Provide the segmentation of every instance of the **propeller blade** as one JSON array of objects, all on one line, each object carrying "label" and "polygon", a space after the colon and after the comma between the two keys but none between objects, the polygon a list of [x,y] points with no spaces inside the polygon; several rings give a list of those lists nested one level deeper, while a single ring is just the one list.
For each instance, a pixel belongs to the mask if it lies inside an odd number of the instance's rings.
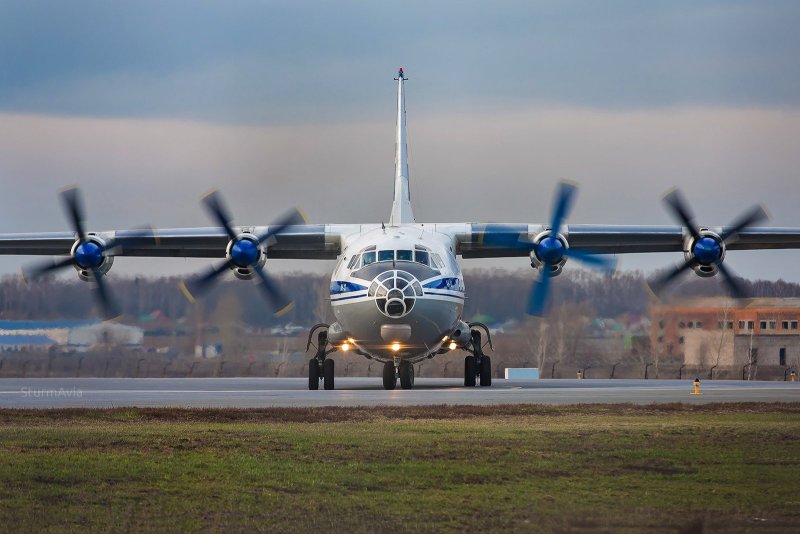
[{"label": "propeller blade", "polygon": [[727,241],[729,238],[734,236],[747,227],[757,224],[769,218],[769,217],[765,209],[759,205],[744,214],[729,227],[725,228],[720,236],[723,241]]},{"label": "propeller blade", "polygon": [[82,241],[86,240],[86,234],[84,226],[85,217],[78,187],[71,187],[61,191],[62,200],[66,213],[73,230],[77,233],[78,237]]},{"label": "propeller blade", "polygon": [[534,316],[544,316],[546,304],[552,277],[552,271],[546,266],[540,270],[539,279],[533,283],[528,302],[527,314]]},{"label": "propeller blade", "polygon": [[293,208],[269,226],[266,232],[257,238],[260,245],[274,236],[282,232],[286,227],[294,225],[306,224],[307,220],[303,212],[298,208]]},{"label": "propeller blade", "polygon": [[687,228],[694,239],[699,239],[699,233],[694,218],[686,201],[677,189],[673,189],[663,197],[664,201],[679,221]]},{"label": "propeller blade", "polygon": [[748,296],[745,290],[737,280],[734,274],[724,263],[718,264],[718,268],[723,277],[723,281],[728,287],[733,297],[739,299],[747,298]]},{"label": "propeller blade", "polygon": [[655,295],[659,295],[665,287],[680,275],[692,267],[694,263],[691,261],[686,261],[683,263],[676,266],[671,270],[665,274],[658,277],[652,282],[648,284],[651,290]]},{"label": "propeller blade", "polygon": [[194,302],[196,297],[207,291],[215,280],[225,271],[230,268],[230,262],[227,260],[211,268],[204,274],[196,277],[187,281],[181,281],[180,286],[183,293],[189,301]]},{"label": "propeller blade", "polygon": [[105,319],[110,320],[119,317],[120,315],[118,308],[108,292],[105,280],[105,276],[99,269],[93,269],[92,271],[96,284],[95,294],[98,302],[104,314]]},{"label": "propeller blade", "polygon": [[551,223],[550,237],[556,237],[563,221],[569,214],[577,187],[573,184],[568,182],[562,181],[559,186],[554,202]]},{"label": "propeller blade", "polygon": [[565,250],[565,255],[571,258],[573,258],[589,266],[598,268],[609,271],[616,270],[617,260],[616,256],[595,254],[585,250],[569,248]]},{"label": "propeller blade", "polygon": [[218,223],[225,229],[226,233],[230,239],[234,239],[238,236],[233,230],[231,224],[232,218],[223,201],[220,193],[215,189],[203,196],[202,201],[207,210]]},{"label": "propeller blade", "polygon": [[54,272],[73,265],[74,264],[74,260],[72,256],[68,256],[68,257],[60,259],[53,258],[23,270],[23,279],[28,280],[34,280],[43,276],[49,273]]},{"label": "propeller blade", "polygon": [[276,311],[273,313],[277,318],[293,310],[294,304],[278,287],[267,273],[261,268],[253,269],[261,282],[259,286],[267,299]]}]

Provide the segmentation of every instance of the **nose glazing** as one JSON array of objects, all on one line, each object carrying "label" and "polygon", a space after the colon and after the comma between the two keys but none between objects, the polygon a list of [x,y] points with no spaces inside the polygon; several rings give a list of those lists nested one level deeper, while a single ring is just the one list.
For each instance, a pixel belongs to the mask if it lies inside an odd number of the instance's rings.
[{"label": "nose glazing", "polygon": [[374,298],[379,311],[390,318],[400,318],[410,313],[416,301],[423,293],[421,285],[417,279],[408,272],[396,270],[390,270],[382,273],[373,280],[368,291],[368,295]]}]

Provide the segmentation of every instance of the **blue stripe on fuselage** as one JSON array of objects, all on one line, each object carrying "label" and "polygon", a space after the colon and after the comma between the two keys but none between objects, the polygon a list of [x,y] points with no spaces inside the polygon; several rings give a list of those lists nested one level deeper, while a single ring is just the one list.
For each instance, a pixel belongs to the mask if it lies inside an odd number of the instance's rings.
[{"label": "blue stripe on fuselage", "polygon": [[463,293],[465,290],[463,282],[461,279],[452,277],[446,277],[428,282],[423,285],[423,288],[428,289],[435,289],[451,291]]},{"label": "blue stripe on fuselage", "polygon": [[330,295],[340,295],[357,291],[363,291],[367,290],[367,287],[362,285],[350,282],[344,281],[332,281],[330,285]]}]

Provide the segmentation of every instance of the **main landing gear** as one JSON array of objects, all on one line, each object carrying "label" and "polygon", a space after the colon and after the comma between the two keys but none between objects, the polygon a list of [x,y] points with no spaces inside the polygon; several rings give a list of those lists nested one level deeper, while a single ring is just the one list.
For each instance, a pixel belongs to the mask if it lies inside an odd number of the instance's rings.
[{"label": "main landing gear", "polygon": [[309,347],[310,349],[312,336],[315,331],[321,329],[317,334],[316,355],[310,359],[308,364],[309,380],[308,386],[309,390],[318,390],[320,381],[322,381],[324,390],[333,390],[335,378],[335,362],[327,357],[330,353],[335,351],[335,348],[327,349],[328,342],[327,331],[327,325],[323,324],[319,324],[312,328],[307,345],[307,351]]},{"label": "main landing gear", "polygon": [[[469,343],[469,347],[465,347],[470,353],[465,359],[464,384],[467,387],[474,387],[478,383],[483,387],[491,386],[492,378],[491,357],[483,353],[483,348],[481,331],[474,328],[471,332],[471,339]],[[481,325],[487,332],[488,338],[488,329]],[[489,344],[491,348],[491,341],[489,338]]]}]

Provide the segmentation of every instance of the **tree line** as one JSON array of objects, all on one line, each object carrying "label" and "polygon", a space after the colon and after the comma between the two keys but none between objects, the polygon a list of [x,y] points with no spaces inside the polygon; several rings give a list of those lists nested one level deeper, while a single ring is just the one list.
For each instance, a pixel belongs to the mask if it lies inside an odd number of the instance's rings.
[{"label": "tree line", "polygon": [[[305,325],[333,320],[328,299],[330,278],[325,275],[305,273],[275,274],[277,282],[294,301],[294,310],[279,318],[274,318],[254,281],[232,281],[221,283],[195,304],[189,303],[179,288],[180,278],[124,277],[110,280],[114,298],[125,315],[133,319],[158,311],[171,321],[202,316],[206,321],[217,320],[229,310],[249,326],[257,328],[272,327],[290,323]],[[652,298],[646,284],[646,277],[640,272],[619,272],[607,275],[572,268],[553,280],[551,302],[579,304],[595,317],[619,317],[625,314],[646,315]],[[17,276],[7,276],[0,280],[0,319],[84,319],[96,317],[96,309],[92,301],[92,284],[75,280],[47,279],[26,285]],[[489,270],[468,270],[464,273],[467,292],[464,315],[468,319],[488,317],[493,322],[524,319],[526,301],[536,273],[529,269],[517,271]],[[739,280],[746,291],[753,297],[800,297],[800,284],[783,281]],[[670,294],[677,297],[725,295],[725,289],[718,280],[688,276]]]}]

